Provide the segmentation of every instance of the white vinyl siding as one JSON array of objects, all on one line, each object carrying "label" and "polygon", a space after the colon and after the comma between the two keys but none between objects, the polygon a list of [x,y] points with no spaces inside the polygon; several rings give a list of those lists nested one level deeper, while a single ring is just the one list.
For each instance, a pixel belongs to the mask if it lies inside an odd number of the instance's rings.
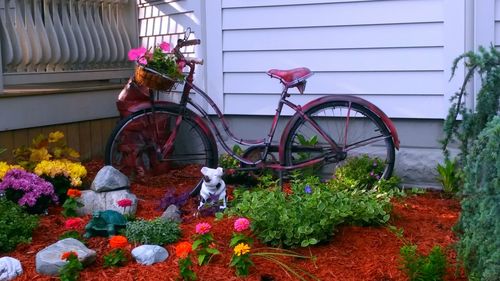
[{"label": "white vinyl siding", "polygon": [[[271,68],[286,69],[304,66],[310,68],[315,74],[308,81],[305,96],[292,95],[292,100],[302,104],[324,94],[355,94],[367,99],[380,107],[392,118],[444,118],[448,106],[451,87],[448,82],[451,59],[464,52],[464,18],[459,14],[463,9],[464,1],[440,0],[315,0],[259,0],[255,1],[231,0],[217,0],[220,11],[212,7],[207,14],[207,19],[214,13],[221,13],[220,32],[211,31],[221,38],[207,37],[208,41],[221,40],[221,50],[219,68],[208,65],[208,76],[213,71],[223,73],[221,85],[209,88],[223,92],[217,97],[227,114],[272,115],[279,98],[281,87],[276,79],[269,79],[265,72]],[[214,21],[206,29],[217,27],[218,22]],[[446,11],[451,7],[453,12]]]}]

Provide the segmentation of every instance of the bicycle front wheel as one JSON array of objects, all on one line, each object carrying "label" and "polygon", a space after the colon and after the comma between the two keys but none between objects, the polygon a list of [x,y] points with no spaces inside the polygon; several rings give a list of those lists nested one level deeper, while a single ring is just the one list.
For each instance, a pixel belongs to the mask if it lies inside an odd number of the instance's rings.
[{"label": "bicycle front wheel", "polygon": [[193,164],[200,166],[215,167],[217,163],[217,147],[214,139],[206,133],[201,120],[194,117],[194,113],[186,109],[178,129],[176,137],[166,155],[163,148],[176,125],[176,119],[183,110],[178,106],[161,107],[155,106],[155,108],[149,108],[134,113],[118,123],[110,137],[106,146],[105,161],[106,165],[112,165],[126,175],[133,178],[138,176],[153,175],[160,175],[171,169]]},{"label": "bicycle front wheel", "polygon": [[[325,157],[325,161],[305,168],[323,178],[332,178],[337,168],[348,163],[350,159],[364,157],[373,158],[374,173],[372,177],[388,179],[392,174],[395,158],[394,144],[390,133],[380,118],[370,110],[359,104],[347,101],[329,101],[308,109],[305,113],[312,121],[308,121],[302,117],[297,119],[291,128],[285,142],[285,165],[299,165],[319,157]],[[323,137],[313,126],[312,122],[316,123],[328,137]],[[338,150],[334,149],[327,140],[329,137],[338,146]]]}]

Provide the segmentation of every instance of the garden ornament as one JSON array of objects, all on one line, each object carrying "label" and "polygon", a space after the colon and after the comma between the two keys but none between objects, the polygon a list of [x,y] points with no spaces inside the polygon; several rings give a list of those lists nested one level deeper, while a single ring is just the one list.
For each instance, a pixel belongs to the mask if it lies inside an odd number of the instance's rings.
[{"label": "garden ornament", "polygon": [[203,175],[203,181],[200,192],[200,203],[197,209],[200,209],[207,204],[214,204],[218,203],[222,201],[222,205],[220,205],[220,209],[226,209],[226,186],[223,180],[222,181],[223,169],[219,167],[215,169],[204,167],[200,170]]},{"label": "garden ornament", "polygon": [[127,222],[124,216],[118,212],[113,210],[107,210],[103,211],[96,211],[93,213],[93,217],[86,226],[85,229],[86,233],[84,235],[85,239],[94,236],[105,236],[105,237],[116,234],[118,230],[125,228]]}]

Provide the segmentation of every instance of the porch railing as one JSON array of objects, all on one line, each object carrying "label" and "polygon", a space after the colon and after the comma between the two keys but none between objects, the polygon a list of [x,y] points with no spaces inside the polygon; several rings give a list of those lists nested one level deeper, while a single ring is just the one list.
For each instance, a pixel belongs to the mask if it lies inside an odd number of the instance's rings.
[{"label": "porch railing", "polygon": [[1,62],[0,79],[2,75],[4,85],[15,84],[87,80],[126,77],[131,69],[131,65],[126,58],[128,50],[137,45],[137,25],[136,4],[134,0],[0,0],[0,34]]}]

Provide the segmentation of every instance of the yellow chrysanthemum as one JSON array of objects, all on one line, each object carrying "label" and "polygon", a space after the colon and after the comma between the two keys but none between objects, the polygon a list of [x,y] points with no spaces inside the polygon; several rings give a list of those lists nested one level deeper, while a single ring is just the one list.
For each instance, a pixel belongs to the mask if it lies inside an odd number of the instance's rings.
[{"label": "yellow chrysanthemum", "polygon": [[238,256],[240,256],[249,253],[251,248],[250,247],[248,244],[242,243],[240,243],[236,245],[234,249],[234,253]]},{"label": "yellow chrysanthemum", "polygon": [[55,160],[51,161],[43,161],[38,164],[37,165],[34,170],[34,173],[40,176],[45,175],[52,177],[63,175],[69,178],[71,182],[72,186],[76,187],[82,185],[82,178],[86,176],[87,172],[84,166],[79,163],[75,163],[65,160]]},{"label": "yellow chrysanthemum", "polygon": [[7,172],[13,169],[19,169],[24,170],[21,166],[17,165],[10,165],[5,162],[0,162],[0,180],[2,180]]},{"label": "yellow chrysanthemum", "polygon": [[64,133],[60,131],[55,131],[57,132],[53,132],[49,133],[48,140],[51,144],[52,143],[56,142],[64,138]]},{"label": "yellow chrysanthemum", "polygon": [[31,151],[30,159],[28,159],[32,162],[39,162],[45,160],[50,160],[51,156],[46,148],[43,147],[39,149],[30,149]]}]

